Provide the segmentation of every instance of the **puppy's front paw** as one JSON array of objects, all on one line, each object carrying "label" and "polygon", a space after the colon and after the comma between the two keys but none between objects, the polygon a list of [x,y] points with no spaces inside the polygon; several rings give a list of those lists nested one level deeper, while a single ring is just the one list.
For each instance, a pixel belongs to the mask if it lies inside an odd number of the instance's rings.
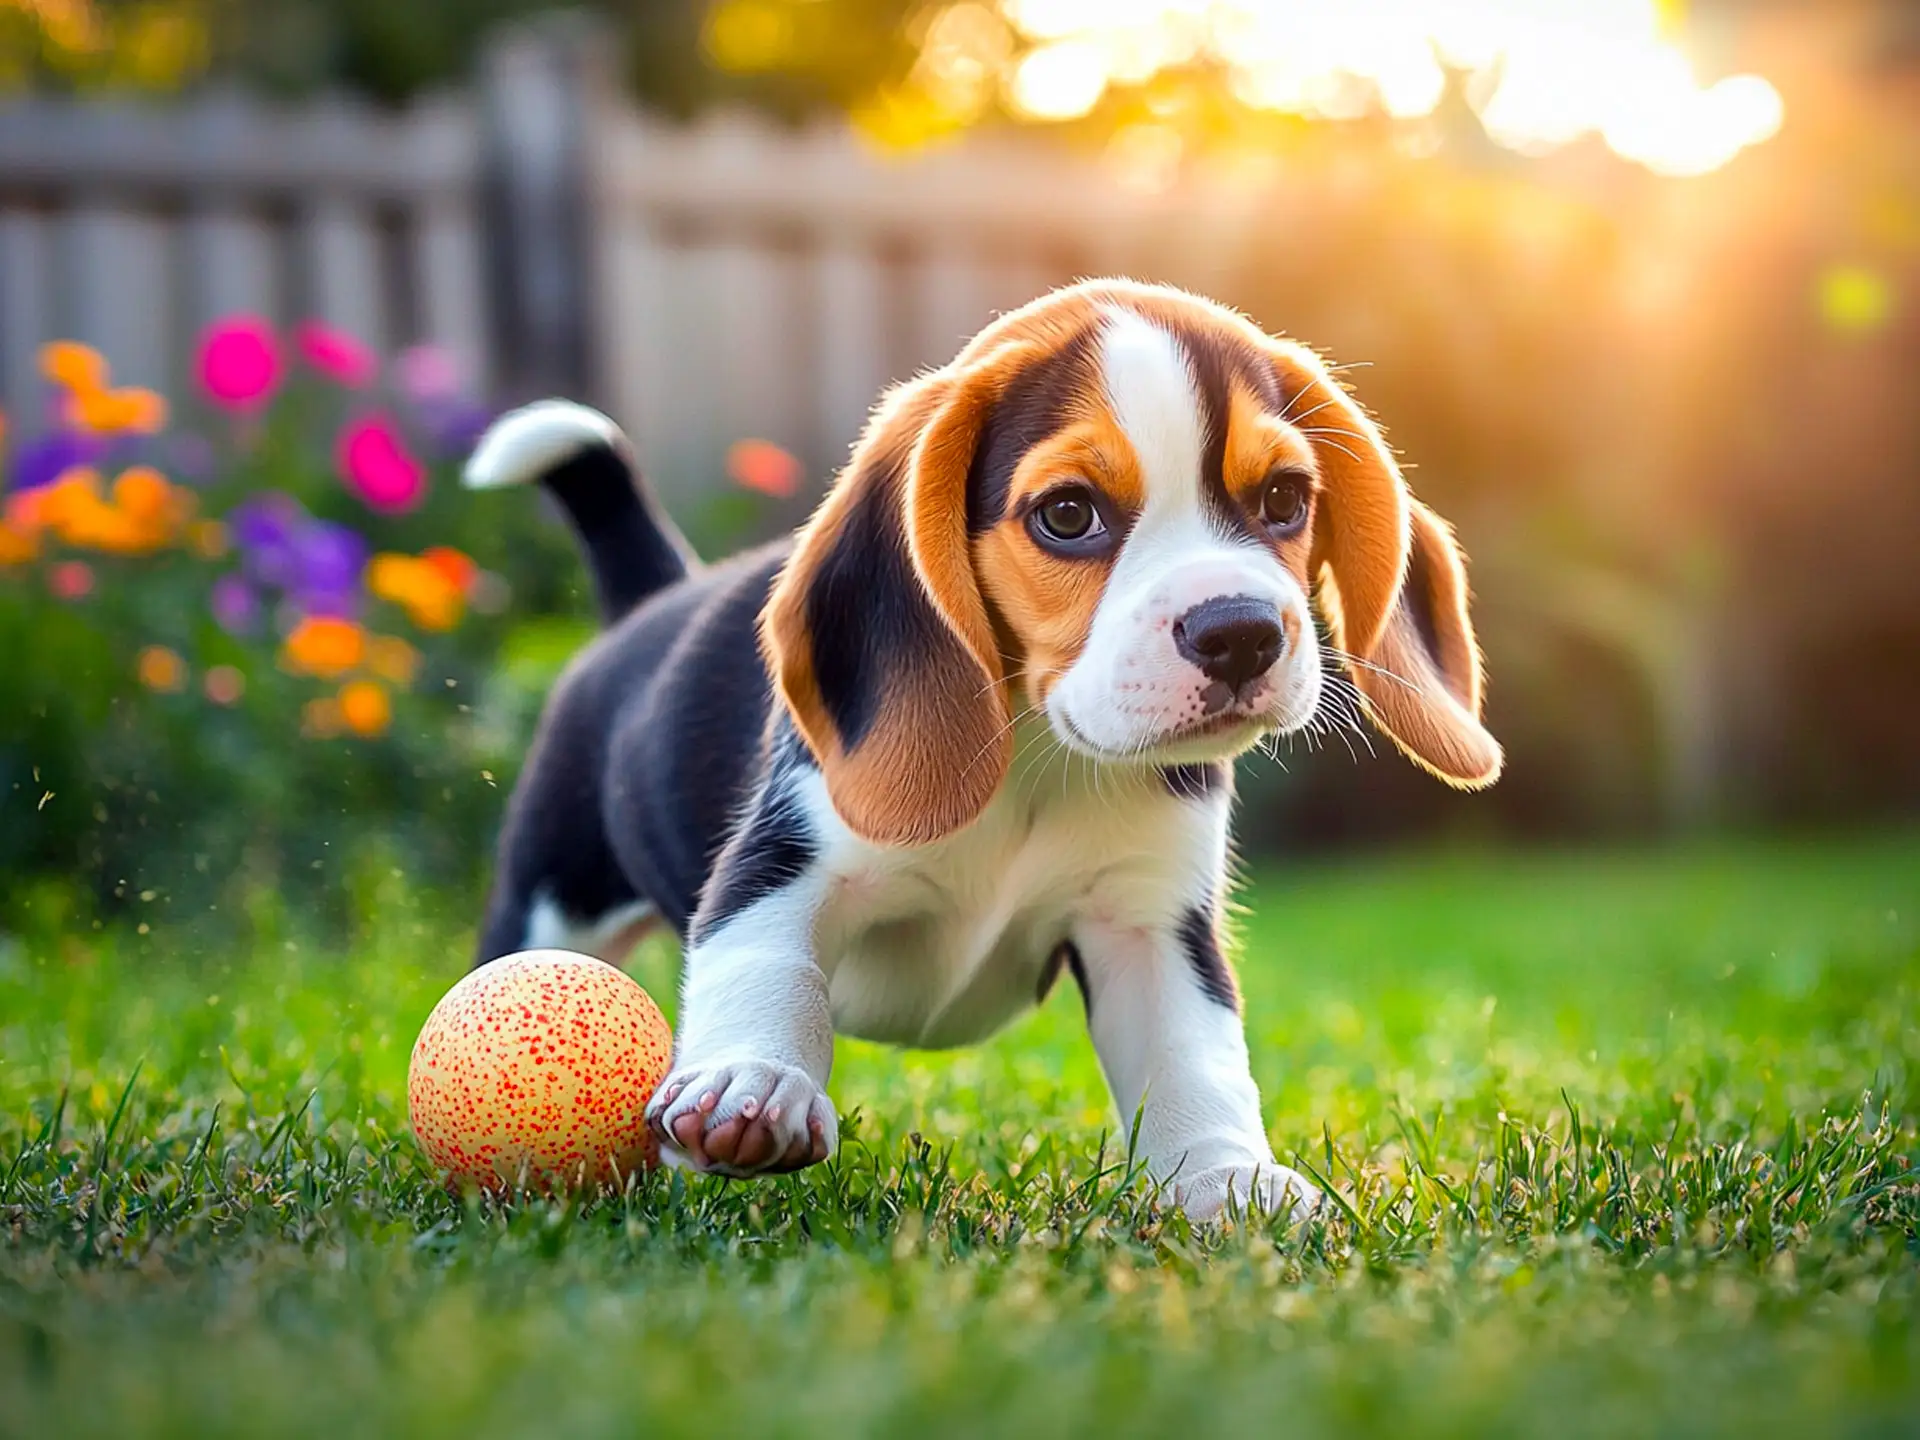
[{"label": "puppy's front paw", "polygon": [[1323,1198],[1320,1191],[1304,1177],[1287,1167],[1269,1163],[1265,1164],[1220,1165],[1174,1178],[1173,1194],[1191,1220],[1204,1224],[1220,1218],[1227,1212],[1230,1195],[1238,1211],[1286,1215],[1294,1224],[1306,1220],[1319,1209]]},{"label": "puppy's front paw", "polygon": [[837,1115],[825,1092],[801,1069],[776,1062],[742,1061],[691,1065],[671,1073],[648,1106],[647,1120],[670,1154],[698,1170],[738,1176],[794,1170],[829,1158],[837,1144]]}]

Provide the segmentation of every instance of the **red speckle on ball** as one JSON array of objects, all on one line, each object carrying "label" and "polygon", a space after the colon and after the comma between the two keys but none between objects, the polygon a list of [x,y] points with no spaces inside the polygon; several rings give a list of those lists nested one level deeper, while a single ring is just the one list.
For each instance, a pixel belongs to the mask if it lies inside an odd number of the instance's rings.
[{"label": "red speckle on ball", "polygon": [[616,968],[592,957],[556,950],[535,950],[504,957],[473,971],[452,988],[431,1013],[412,1051],[408,1088],[411,1125],[428,1158],[454,1183],[499,1191],[523,1181],[538,1185],[606,1184],[658,1160],[655,1142],[644,1123],[644,1108],[666,1073],[672,1053],[671,1031],[644,988]]}]

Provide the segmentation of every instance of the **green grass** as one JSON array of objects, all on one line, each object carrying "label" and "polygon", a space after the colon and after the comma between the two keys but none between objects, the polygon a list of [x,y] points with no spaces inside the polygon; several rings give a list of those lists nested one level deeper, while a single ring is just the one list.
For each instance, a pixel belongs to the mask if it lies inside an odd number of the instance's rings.
[{"label": "green grass", "polygon": [[[252,947],[215,958],[181,954],[168,929],[0,945],[0,1434],[372,1434],[1016,1433],[1377,1435],[1912,1434],[1920,1423],[1920,836],[1648,854],[1380,861],[1268,874],[1247,890],[1241,964],[1255,1063],[1277,1149],[1334,1181],[1343,1212],[1296,1235],[1257,1226],[1198,1233],[1131,1184],[1071,988],[991,1046],[947,1056],[843,1044],[833,1083],[846,1141],[834,1165],[762,1185],[657,1175],[596,1204],[463,1205],[438,1189],[405,1133],[404,1072],[411,1035],[463,964],[464,937],[393,892],[368,903],[383,919],[346,952],[315,952],[261,915]],[[673,957],[661,946],[635,962],[644,984],[670,1002]]]}]

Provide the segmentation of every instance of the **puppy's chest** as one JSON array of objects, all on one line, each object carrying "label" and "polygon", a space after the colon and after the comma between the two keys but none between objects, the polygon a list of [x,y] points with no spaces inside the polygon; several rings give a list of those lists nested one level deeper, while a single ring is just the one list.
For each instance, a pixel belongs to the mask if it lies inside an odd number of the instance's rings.
[{"label": "puppy's chest", "polygon": [[837,1031],[892,1043],[934,1047],[963,1045],[986,1037],[1035,1004],[1052,956],[1084,914],[1160,908],[1160,891],[1173,889],[1184,837],[1168,833],[1171,807],[1155,803],[1119,808],[1090,797],[1069,796],[1044,805],[997,799],[973,826],[944,842],[910,851],[882,850],[855,841],[828,849],[828,893],[816,923],[817,954],[826,976]]}]

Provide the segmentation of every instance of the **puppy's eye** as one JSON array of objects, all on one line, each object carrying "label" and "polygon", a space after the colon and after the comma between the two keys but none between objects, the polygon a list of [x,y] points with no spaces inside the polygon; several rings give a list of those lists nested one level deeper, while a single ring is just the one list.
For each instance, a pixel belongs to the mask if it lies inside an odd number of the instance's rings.
[{"label": "puppy's eye", "polygon": [[1047,547],[1071,552],[1082,552],[1095,547],[1107,531],[1092,493],[1084,487],[1074,486],[1059,491],[1044,500],[1031,514],[1030,527],[1038,540]]},{"label": "puppy's eye", "polygon": [[1260,495],[1260,518],[1270,529],[1284,533],[1297,529],[1306,517],[1309,506],[1309,489],[1307,480],[1298,474],[1283,472],[1270,477],[1265,484]]}]

